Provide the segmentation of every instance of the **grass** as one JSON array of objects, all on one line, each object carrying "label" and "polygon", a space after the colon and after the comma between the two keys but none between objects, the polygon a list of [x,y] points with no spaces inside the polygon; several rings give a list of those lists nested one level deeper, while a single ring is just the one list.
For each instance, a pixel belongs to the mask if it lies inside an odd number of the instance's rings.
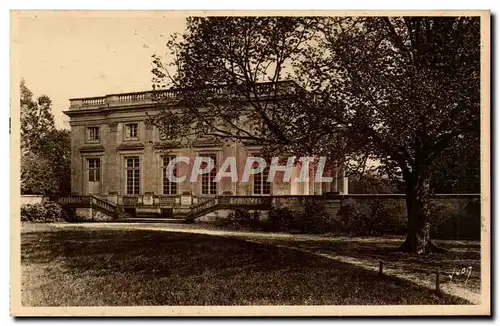
[{"label": "grass", "polygon": [[378,277],[375,273],[343,263],[294,250],[236,239],[196,234],[132,230],[111,230],[83,228],[77,226],[61,230],[39,226],[33,227],[23,226],[21,251],[22,271],[22,302],[24,306],[107,306],[158,305],[375,305],[398,304],[468,304],[465,300],[445,295],[439,298],[431,291],[401,280],[385,277]]},{"label": "grass", "polygon": [[[440,253],[434,253],[424,256],[405,253],[395,250],[405,239],[400,237],[378,237],[374,238],[364,237],[333,237],[298,241],[294,239],[282,239],[270,238],[258,241],[264,243],[296,247],[315,252],[344,256],[365,261],[371,261],[373,265],[378,265],[379,260],[383,262],[385,266],[398,271],[400,275],[413,273],[415,279],[434,279],[436,271],[440,271],[440,279],[442,284],[450,284],[455,287],[467,289],[476,293],[480,293],[481,279],[481,268],[480,241],[435,241],[447,251]],[[468,274],[454,275],[450,283],[449,275],[470,267],[472,271],[467,279]]]}]

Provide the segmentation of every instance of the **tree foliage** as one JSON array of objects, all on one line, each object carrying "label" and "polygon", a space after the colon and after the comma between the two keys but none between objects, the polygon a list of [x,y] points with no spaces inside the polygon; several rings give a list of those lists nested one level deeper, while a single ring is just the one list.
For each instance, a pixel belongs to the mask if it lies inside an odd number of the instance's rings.
[{"label": "tree foliage", "polygon": [[[436,249],[430,238],[429,202],[431,179],[444,176],[456,156],[456,149],[465,150],[464,142],[477,149],[479,145],[480,107],[480,20],[476,17],[205,17],[189,19],[186,32],[168,42],[170,69],[159,56],[154,58],[154,86],[173,87],[187,114],[166,110],[158,116],[157,125],[174,140],[183,135],[228,138],[259,142],[269,151],[284,151],[300,154],[325,155],[335,160],[340,160],[353,171],[363,170],[367,161],[380,161],[379,170],[390,178],[404,180],[408,213],[408,237],[403,249],[423,253]],[[282,81],[291,78],[295,81],[284,88]],[[472,158],[466,165],[478,163]]]},{"label": "tree foliage", "polygon": [[[343,118],[343,136],[353,146],[349,148],[353,154],[364,155],[381,161],[384,166],[401,171],[406,187],[409,222],[409,233],[405,248],[412,251],[425,252],[435,249],[429,237],[430,228],[429,211],[430,182],[437,167],[448,159],[449,151],[458,142],[472,135],[478,135],[480,108],[480,25],[478,17],[412,17],[384,18],[355,18],[327,19],[321,27],[322,35],[319,47],[309,53],[305,64],[301,68],[315,90],[321,92],[325,102],[333,105],[324,105],[331,113],[333,119]],[[479,148],[479,139],[471,137],[472,143]],[[339,110],[344,114],[337,114]]]},{"label": "tree foliage", "polygon": [[[167,44],[169,51],[167,64],[158,55],[153,58],[154,89],[170,88],[176,90],[176,98],[180,98],[183,106],[182,114],[176,111],[164,110],[154,121],[172,141],[176,139],[194,140],[200,137],[208,136],[219,139],[237,139],[244,142],[258,143],[274,151],[285,151],[295,147],[294,151],[307,150],[320,134],[314,132],[319,116],[307,115],[307,111],[301,107],[309,103],[299,96],[312,97],[294,83],[282,83],[294,73],[290,68],[292,63],[298,60],[307,44],[313,40],[315,18],[293,17],[196,17],[189,18],[186,32],[182,35],[175,35]],[[296,133],[298,129],[308,132]]]},{"label": "tree foliage", "polygon": [[20,91],[21,97],[20,102],[21,114],[21,147],[25,150],[34,150],[43,137],[55,129],[54,118],[51,109],[52,102],[48,96],[44,95],[39,96],[35,101],[33,98],[33,93],[28,89],[24,80],[21,80]]},{"label": "tree foliage", "polygon": [[453,142],[479,129],[479,20],[465,17],[455,18],[404,17],[400,18],[353,18],[327,19],[321,28],[320,46],[308,52],[308,59],[301,67],[304,76],[308,77],[309,85],[323,96],[324,108],[329,109],[333,119],[342,122],[345,137],[351,144],[349,151],[370,154],[371,158],[380,160],[384,163],[395,162],[405,174],[425,167],[426,173],[432,169],[432,165]]},{"label": "tree foliage", "polygon": [[21,86],[21,194],[40,194],[47,195],[64,194],[70,192],[70,179],[71,175],[70,166],[71,155],[70,134],[69,130],[56,130],[54,123],[54,118],[51,111],[51,101],[49,97],[44,95],[40,96],[35,102],[33,99],[33,94],[27,87],[23,79]]},{"label": "tree foliage", "polygon": [[480,170],[481,166],[480,161],[480,146],[479,142],[480,136],[480,129],[474,131],[456,139],[450,146],[443,151],[442,159],[438,160],[433,171],[431,182],[431,188],[434,193],[481,193],[480,180]]}]

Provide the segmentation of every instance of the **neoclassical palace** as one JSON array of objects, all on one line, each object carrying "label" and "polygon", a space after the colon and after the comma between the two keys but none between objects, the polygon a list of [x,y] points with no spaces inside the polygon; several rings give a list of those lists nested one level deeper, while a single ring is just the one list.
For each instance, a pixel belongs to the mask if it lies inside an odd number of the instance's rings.
[{"label": "neoclassical palace", "polygon": [[[222,178],[220,182],[214,182],[217,167],[228,157],[234,157],[243,162],[247,156],[259,156],[260,146],[246,146],[238,141],[204,141],[193,145],[188,148],[169,148],[169,143],[163,140],[157,127],[148,123],[148,117],[162,109],[154,98],[156,90],[130,93],[114,94],[95,97],[70,99],[70,108],[64,113],[70,117],[71,135],[71,145],[72,195],[98,198],[111,205],[126,207],[132,213],[145,212],[170,214],[174,212],[192,212],[194,206],[210,207],[209,202],[215,203],[218,197],[230,197],[231,202],[235,203],[244,201],[257,203],[261,197],[323,195],[327,193],[337,193],[342,194],[347,192],[347,182],[341,172],[333,168],[328,170],[325,175],[333,176],[333,181],[326,183],[316,183],[312,177],[310,182],[295,183],[293,178],[298,176],[299,168],[294,168],[290,182],[267,182],[267,169],[260,173],[251,176],[249,182],[233,182],[228,178]],[[195,157],[200,156],[213,158],[216,167],[210,173],[202,174],[192,183],[189,177],[181,183],[172,183],[167,176],[166,169],[169,162],[177,156]],[[171,90],[163,90],[163,96],[173,100],[166,106],[179,108],[179,104],[175,102],[176,92]],[[186,175],[193,167],[186,164],[177,164],[176,175]]]}]

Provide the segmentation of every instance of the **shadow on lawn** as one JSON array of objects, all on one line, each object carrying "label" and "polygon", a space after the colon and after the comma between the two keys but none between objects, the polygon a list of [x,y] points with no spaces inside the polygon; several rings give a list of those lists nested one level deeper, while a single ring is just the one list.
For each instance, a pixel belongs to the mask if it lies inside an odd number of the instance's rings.
[{"label": "shadow on lawn", "polygon": [[[465,300],[449,296],[438,297],[431,291],[401,280],[388,277],[379,277],[374,273],[339,262],[289,249],[235,239],[196,234],[141,231],[89,230],[22,233],[23,304],[41,306],[98,305],[331,305],[424,304],[468,304]],[[38,278],[31,275],[36,268],[44,270]]]},{"label": "shadow on lawn", "polygon": [[335,238],[323,241],[314,240],[314,241],[273,240],[273,243],[288,246],[293,246],[320,253],[334,254],[373,262],[372,265],[377,266],[379,262],[383,262],[385,266],[396,268],[404,272],[410,272],[419,274],[423,277],[430,279],[434,277],[436,271],[440,271],[443,283],[449,281],[449,274],[459,271],[463,268],[471,267],[472,271],[467,281],[467,286],[463,284],[467,276],[463,274],[454,277],[454,281],[459,281],[461,285],[479,294],[480,288],[481,262],[480,247],[480,242],[439,241],[439,245],[447,250],[442,253],[435,253],[424,256],[401,252],[397,250],[398,244],[392,240],[384,241],[383,237],[374,242],[350,240],[335,240]]}]

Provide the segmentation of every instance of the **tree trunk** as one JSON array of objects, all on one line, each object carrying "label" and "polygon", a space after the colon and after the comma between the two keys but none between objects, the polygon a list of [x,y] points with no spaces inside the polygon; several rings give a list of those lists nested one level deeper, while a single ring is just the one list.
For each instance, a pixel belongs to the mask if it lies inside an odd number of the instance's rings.
[{"label": "tree trunk", "polygon": [[429,178],[425,176],[413,176],[406,179],[406,199],[408,219],[408,231],[406,240],[399,249],[405,252],[409,252],[423,255],[432,252],[441,252],[442,250],[430,239],[430,199]]}]

